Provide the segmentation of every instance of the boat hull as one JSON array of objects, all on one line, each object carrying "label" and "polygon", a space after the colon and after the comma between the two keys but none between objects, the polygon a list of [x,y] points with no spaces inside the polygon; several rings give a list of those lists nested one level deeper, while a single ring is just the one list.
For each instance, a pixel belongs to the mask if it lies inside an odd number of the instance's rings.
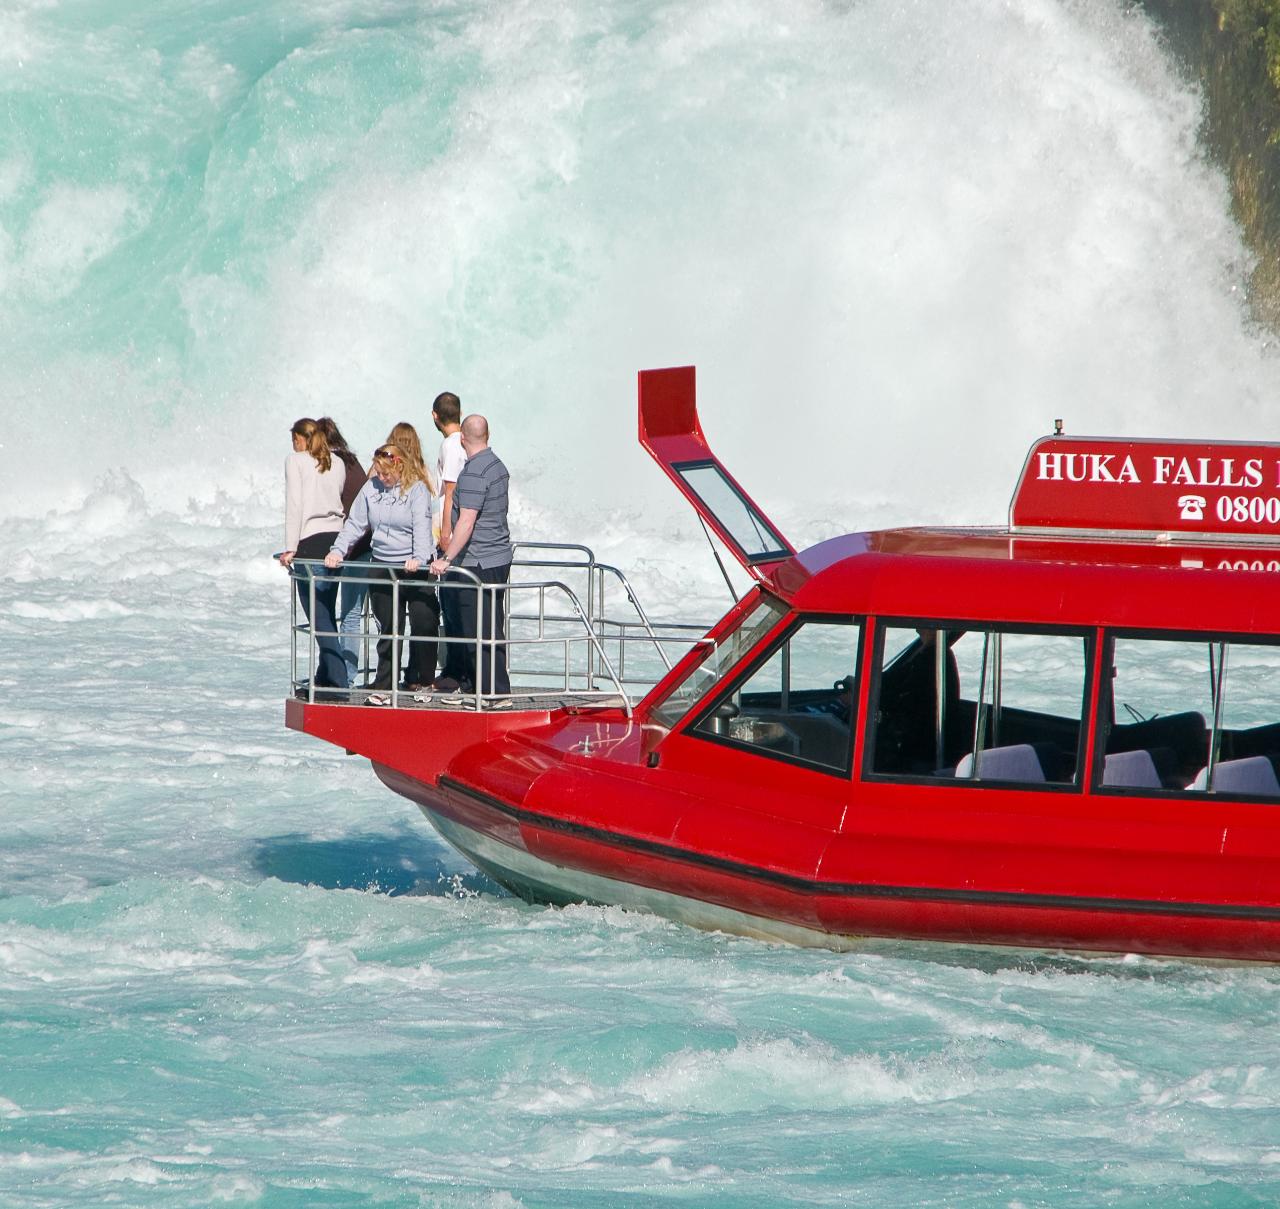
[{"label": "boat hull", "polygon": [[386,786],[415,802],[439,834],[467,860],[523,899],[557,905],[586,902],[653,913],[695,927],[805,946],[847,950],[875,939],[902,939],[975,945],[1271,961],[1280,960],[1280,912],[1273,918],[1213,905],[1133,903],[1009,894],[1000,896],[907,886],[856,886],[781,878],[765,869],[717,861],[592,828],[503,801],[445,777],[437,784],[426,784],[386,766],[374,765]]},{"label": "boat hull", "polygon": [[809,947],[848,949],[858,943],[856,938],[844,937],[748,913],[714,903],[548,861],[527,851],[510,847],[424,806],[422,811],[443,839],[480,870],[526,901],[558,906],[580,903],[619,907],[657,915],[703,930],[718,931]]}]

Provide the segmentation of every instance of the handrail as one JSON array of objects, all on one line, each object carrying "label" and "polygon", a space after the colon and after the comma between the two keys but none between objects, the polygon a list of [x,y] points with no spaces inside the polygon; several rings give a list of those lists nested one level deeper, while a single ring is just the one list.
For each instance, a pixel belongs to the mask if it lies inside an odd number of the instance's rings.
[{"label": "handrail", "polygon": [[[513,567],[555,567],[588,574],[587,604],[571,585],[558,577],[487,585],[466,568],[452,566],[451,590],[503,593],[505,619],[537,622],[537,635],[531,639],[508,634],[501,641],[477,626],[476,636],[440,635],[419,637],[400,624],[400,596],[406,571],[378,563],[378,574],[361,574],[366,563],[348,562],[339,571],[316,559],[293,559],[291,578],[306,580],[310,617],[315,617],[317,584],[327,578],[349,584],[391,583],[393,624],[390,632],[393,666],[397,669],[389,693],[393,708],[400,705],[404,692],[399,685],[399,665],[403,644],[425,641],[447,644],[474,643],[477,670],[488,657],[491,683],[500,641],[510,656],[523,647],[563,652],[563,667],[557,696],[620,698],[626,717],[633,717],[633,700],[625,685],[636,680],[626,675],[625,658],[628,645],[640,641],[656,651],[666,671],[673,665],[663,642],[689,642],[688,632],[706,633],[706,627],[684,622],[655,627],[624,574],[615,567],[597,562],[589,547],[567,543],[521,543],[518,548],[562,551],[583,556],[556,560],[518,559]],[[299,680],[298,636],[350,639],[351,633],[317,630],[309,620],[297,618],[299,596],[292,594],[293,607],[291,672],[295,691],[306,690],[306,700],[316,701],[316,656],[313,642],[307,641],[306,680]],[[609,617],[604,614],[604,584],[606,575],[619,582],[635,615],[634,619]],[[480,690],[484,678],[478,674],[473,691],[467,695],[479,710],[485,701],[507,695]],[[556,674],[537,660],[522,673],[539,681]],[[367,654],[369,640],[374,636],[367,604],[359,637]],[[521,613],[512,601],[535,595],[539,606],[536,614]],[[535,685],[511,696],[544,696],[554,691]],[[574,668],[573,648],[580,643],[585,653],[585,667]],[[574,631],[568,634],[548,632],[548,625],[570,624]],[[548,613],[548,598],[561,600],[563,608]],[[617,643],[616,663],[604,644]],[[598,678],[608,682],[605,688],[596,687]],[[654,682],[649,671],[645,689]],[[498,607],[493,600],[490,616]]]},{"label": "handrail", "polygon": [[655,635],[653,627],[637,596],[634,592],[625,574],[619,569],[607,564],[597,564],[602,572],[609,571],[618,579],[626,593],[627,597],[639,616],[648,634],[653,639],[654,644],[668,671],[674,666]]},{"label": "handrail", "polygon": [[580,564],[576,563],[568,564],[563,559],[548,565],[597,566],[594,552],[584,544],[574,543],[521,541],[513,543],[513,563],[522,561],[518,558],[518,552],[522,549],[543,549],[573,551],[581,552],[586,555],[586,561]]},{"label": "handrail", "polygon": [[[595,580],[588,588],[588,618],[594,622],[592,606],[598,594],[600,613],[604,614],[604,577],[607,573],[616,579],[667,670],[671,669],[673,664],[640,601],[625,574],[617,567],[597,561],[592,550],[587,546],[575,543],[541,542],[516,542],[512,548],[517,553],[521,550],[554,550],[580,552],[586,556],[585,560],[572,562],[549,559],[515,559],[512,566],[539,567],[556,566],[587,570],[589,578]],[[708,626],[680,628],[696,628],[705,633]]]}]

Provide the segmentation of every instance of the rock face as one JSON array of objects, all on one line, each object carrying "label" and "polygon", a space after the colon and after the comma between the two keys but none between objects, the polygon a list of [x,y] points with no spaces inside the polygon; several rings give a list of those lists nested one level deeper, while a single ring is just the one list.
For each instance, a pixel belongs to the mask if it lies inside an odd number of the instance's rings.
[{"label": "rock face", "polygon": [[1144,8],[1165,27],[1171,49],[1199,81],[1205,96],[1204,141],[1211,154],[1223,164],[1229,175],[1236,214],[1258,259],[1250,283],[1250,299],[1257,320],[1280,332],[1280,0],[1140,0]]}]

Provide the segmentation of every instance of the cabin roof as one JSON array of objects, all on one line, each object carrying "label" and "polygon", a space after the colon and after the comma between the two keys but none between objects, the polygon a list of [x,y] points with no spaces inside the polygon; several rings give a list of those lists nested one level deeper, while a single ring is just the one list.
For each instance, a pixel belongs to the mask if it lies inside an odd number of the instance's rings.
[{"label": "cabin roof", "polygon": [[810,548],[781,564],[770,576],[774,587],[796,610],[889,616],[1173,630],[1212,630],[1231,633],[1280,632],[1280,550],[1274,546],[1196,542],[1162,536],[1027,533],[1006,528],[900,528],[843,535]]}]

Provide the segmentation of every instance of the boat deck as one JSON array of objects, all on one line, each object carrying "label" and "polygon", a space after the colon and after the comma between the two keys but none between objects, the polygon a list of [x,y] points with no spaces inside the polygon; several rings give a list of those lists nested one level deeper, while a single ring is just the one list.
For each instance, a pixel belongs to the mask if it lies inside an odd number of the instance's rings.
[{"label": "boat deck", "polygon": [[[379,707],[444,712],[503,712],[551,712],[563,709],[625,709],[627,700],[617,693],[555,693],[532,688],[514,688],[509,695],[476,698],[476,694],[401,691],[394,696],[392,704]],[[368,706],[368,699],[375,690],[356,688],[348,691],[332,692],[317,690],[315,704],[349,706]],[[298,689],[295,693],[297,700],[310,701],[307,689]]]}]

